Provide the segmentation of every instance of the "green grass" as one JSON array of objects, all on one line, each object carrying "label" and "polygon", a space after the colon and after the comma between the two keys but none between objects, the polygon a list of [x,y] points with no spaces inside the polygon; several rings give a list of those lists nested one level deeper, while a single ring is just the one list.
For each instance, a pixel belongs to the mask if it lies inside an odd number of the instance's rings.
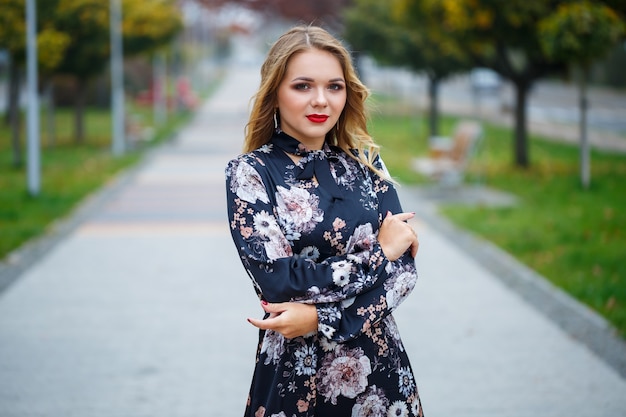
[{"label": "green grass", "polygon": [[[592,151],[592,178],[590,190],[583,190],[580,185],[578,148],[574,146],[552,142],[536,136],[531,136],[529,149],[532,167],[526,170],[514,167],[512,161],[512,135],[510,129],[485,124],[485,137],[479,152],[470,167],[470,179],[479,178],[488,186],[514,194],[521,200],[517,206],[505,208],[446,206],[440,211],[459,226],[490,240],[608,319],[623,337],[626,333],[626,155]],[[383,157],[390,170],[398,180],[404,183],[413,183],[426,181],[410,169],[410,159],[427,151],[426,124],[422,117],[383,111],[374,114],[371,131],[383,148]],[[445,117],[442,121],[442,133],[448,135],[451,131],[456,119]]]},{"label": "green grass", "polygon": [[26,179],[23,170],[6,169],[9,163],[4,151],[0,160],[3,172],[0,181],[0,227],[2,234],[0,241],[0,257],[4,257],[9,252],[28,240],[41,234],[53,220],[65,216],[75,204],[95,189],[102,185],[112,174],[129,165],[138,157],[136,153],[114,160],[107,151],[93,147],[86,148],[73,148],[44,150],[42,158],[42,175],[41,194],[35,198],[29,195],[25,186]]},{"label": "green grass", "polygon": [[[147,144],[136,146],[122,157],[113,157],[110,151],[110,137],[111,127],[110,111],[102,109],[88,109],[85,119],[86,135],[85,143],[81,145],[75,144],[73,138],[73,112],[69,109],[58,109],[55,114],[56,136],[52,145],[42,131],[41,168],[41,193],[36,197],[31,197],[27,190],[26,166],[17,169],[12,166],[11,152],[9,143],[10,131],[3,123],[0,127],[0,260],[25,242],[44,233],[53,221],[67,215],[86,196],[106,183],[113,175],[135,163],[140,157]],[[179,113],[171,116],[166,124],[155,131],[151,144],[157,143],[169,137],[175,129],[187,120],[189,113]],[[150,110],[129,105],[127,111],[144,120],[149,120]],[[46,122],[45,115],[41,116],[42,125]],[[27,149],[23,145],[24,155]]]},{"label": "green grass", "polygon": [[[113,157],[111,153],[111,121],[109,109],[89,108],[85,115],[86,141],[78,146],[73,139],[74,126],[73,109],[61,108],[55,112],[56,139],[51,143],[45,132],[47,119],[43,111],[40,118],[41,128],[41,193],[36,197],[30,196],[27,190],[26,163],[20,168],[13,168],[10,144],[10,129],[0,122],[0,260],[29,240],[44,234],[53,222],[68,215],[77,204],[112,178],[115,174],[137,162],[145,149],[170,138],[177,129],[189,120],[192,113],[188,111],[170,112],[166,123],[151,130],[146,141],[136,141],[123,157]],[[143,127],[149,127],[152,123],[152,108],[134,105],[132,101],[127,101],[125,111],[129,118]],[[211,95],[220,83],[223,74],[219,71],[216,76],[200,95],[204,99]],[[23,144],[24,159],[27,149]]]}]

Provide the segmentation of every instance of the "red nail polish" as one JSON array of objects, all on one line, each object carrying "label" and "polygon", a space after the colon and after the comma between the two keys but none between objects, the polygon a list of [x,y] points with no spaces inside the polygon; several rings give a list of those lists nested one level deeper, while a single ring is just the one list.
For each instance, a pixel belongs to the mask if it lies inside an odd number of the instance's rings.
[{"label": "red nail polish", "polygon": [[268,302],[265,300],[261,300],[261,303],[264,305],[268,305]]}]

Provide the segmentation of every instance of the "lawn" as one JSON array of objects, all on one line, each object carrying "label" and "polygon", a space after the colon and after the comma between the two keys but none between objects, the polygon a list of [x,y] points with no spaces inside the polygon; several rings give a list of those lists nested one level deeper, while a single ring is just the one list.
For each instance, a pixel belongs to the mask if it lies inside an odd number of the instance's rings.
[{"label": "lawn", "polygon": [[[510,129],[484,124],[485,136],[478,154],[470,167],[470,178],[480,178],[485,185],[514,194],[519,198],[519,204],[513,207],[504,208],[449,206],[442,208],[441,213],[460,226],[493,242],[536,271],[608,319],[623,337],[626,333],[626,211],[626,155],[593,151],[592,156],[592,180],[590,189],[584,191],[580,186],[577,147],[531,136],[529,149],[531,161],[530,169],[514,168],[512,161],[512,135]],[[413,116],[407,111],[387,111],[383,102],[373,114],[371,132],[382,146],[385,161],[395,178],[404,183],[426,182],[410,169],[410,159],[426,152],[427,125],[422,115]],[[441,124],[442,133],[448,135],[451,131],[456,119],[444,117]]]},{"label": "lawn", "polygon": [[[170,117],[167,123],[154,131],[150,143],[139,144],[122,157],[113,157],[110,150],[111,146],[110,141],[111,123],[109,109],[89,108],[85,117],[86,139],[84,144],[76,145],[73,139],[73,112],[69,109],[58,109],[55,113],[56,136],[54,142],[50,143],[45,133],[42,131],[41,166],[41,194],[34,198],[27,192],[25,167],[13,168],[10,147],[10,132],[7,126],[0,123],[0,260],[25,242],[44,233],[53,221],[68,215],[78,202],[110,180],[112,176],[136,162],[145,148],[170,136],[175,129],[188,118],[190,112],[182,112]],[[149,109],[128,105],[127,112],[133,114],[135,119],[143,120],[147,125],[151,113]],[[42,113],[41,119],[42,125],[47,121]]]},{"label": "lawn", "polygon": [[[152,106],[141,106],[127,99],[125,111],[129,125],[127,141],[130,147],[124,156],[114,157],[111,152],[111,121],[109,108],[89,108],[85,115],[85,142],[77,145],[73,138],[73,109],[59,108],[54,112],[55,137],[52,141],[46,134],[47,116],[43,110],[40,117],[41,131],[41,193],[36,197],[31,197],[27,191],[26,160],[21,168],[13,168],[10,144],[10,130],[4,123],[0,123],[0,262],[24,243],[45,233],[55,220],[68,216],[76,205],[88,195],[101,187],[116,174],[140,160],[142,153],[148,148],[170,138],[183,125],[188,121],[193,112],[189,110],[171,110],[165,122],[155,128],[152,118],[153,113]],[[199,93],[199,97],[203,100],[209,97],[221,83],[223,73],[219,70],[215,76]],[[24,155],[26,159],[26,146],[22,145]],[[130,140],[132,133],[136,138]],[[24,133],[21,142],[25,142]]]}]

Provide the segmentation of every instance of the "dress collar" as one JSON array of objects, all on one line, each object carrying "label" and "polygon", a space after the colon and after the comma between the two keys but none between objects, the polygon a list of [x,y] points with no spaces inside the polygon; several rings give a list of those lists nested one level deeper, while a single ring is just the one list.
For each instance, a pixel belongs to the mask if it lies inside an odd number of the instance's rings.
[{"label": "dress collar", "polygon": [[338,160],[336,153],[325,141],[322,150],[308,150],[301,142],[287,134],[281,130],[277,130],[270,141],[276,146],[287,153],[304,157],[296,165],[297,173],[296,178],[300,180],[305,179],[310,179],[315,177],[320,185],[321,189],[329,193],[333,199],[344,199],[335,179],[332,176],[329,160]]},{"label": "dress collar", "polygon": [[287,134],[281,130],[276,130],[272,138],[271,142],[284,151],[291,154],[299,156],[305,157],[312,153],[319,153],[321,152],[325,154],[330,152],[330,148],[325,141],[322,150],[310,150],[303,144],[295,138]]}]

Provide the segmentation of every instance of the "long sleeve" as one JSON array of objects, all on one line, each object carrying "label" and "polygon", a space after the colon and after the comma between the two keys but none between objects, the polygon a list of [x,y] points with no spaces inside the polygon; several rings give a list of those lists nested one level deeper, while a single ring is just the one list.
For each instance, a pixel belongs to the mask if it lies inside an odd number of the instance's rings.
[{"label": "long sleeve", "polygon": [[333,341],[342,342],[358,337],[391,313],[405,300],[414,288],[417,276],[413,259],[410,254],[406,254],[397,261],[387,263],[386,272],[386,279],[378,281],[375,286],[353,298],[341,302],[337,302],[317,304],[319,330],[324,336]]},{"label": "long sleeve", "polygon": [[[271,201],[277,197],[269,194],[263,179],[256,168],[264,169],[262,163],[258,158],[249,157],[232,160],[226,168],[226,188],[229,220],[231,233],[243,264],[252,280],[259,296],[270,302],[300,301],[309,303],[338,302],[349,299],[372,287],[380,277],[386,276],[385,267],[388,261],[376,239],[373,224],[361,225],[348,242],[349,250],[343,255],[329,257],[320,262],[315,262],[315,255],[306,248],[300,253],[293,253],[288,236],[301,231],[287,230],[279,225],[276,204]],[[295,190],[301,193],[300,197],[304,219],[301,223],[313,223],[321,221],[321,215],[314,205],[314,196],[303,190]]]},{"label": "long sleeve", "polygon": [[[414,260],[408,251],[398,260],[386,263],[384,277],[380,279],[367,291],[360,294],[353,299],[317,305],[319,330],[324,336],[333,341],[342,342],[358,337],[395,310],[408,296],[414,288],[417,278],[417,274]],[[373,181],[379,204],[379,210],[382,214],[388,211],[395,213],[403,212],[396,192],[392,185],[377,176]],[[376,160],[379,169],[386,170],[381,159]]]}]

